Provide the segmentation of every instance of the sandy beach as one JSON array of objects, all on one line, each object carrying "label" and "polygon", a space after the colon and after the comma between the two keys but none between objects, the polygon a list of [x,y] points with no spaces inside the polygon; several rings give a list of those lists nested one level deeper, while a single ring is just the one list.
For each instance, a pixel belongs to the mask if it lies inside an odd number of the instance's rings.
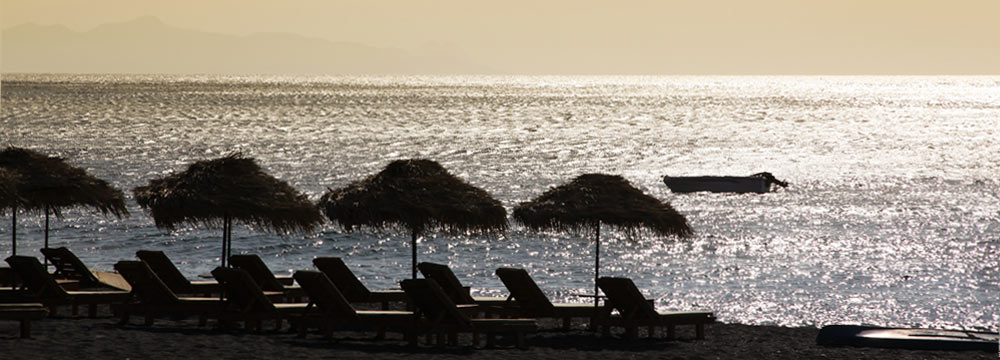
[{"label": "sandy beach", "polygon": [[303,339],[287,329],[253,332],[240,329],[217,330],[211,321],[207,327],[198,327],[193,319],[158,319],[153,326],[137,325],[140,320],[133,318],[131,325],[121,325],[109,313],[94,319],[69,316],[65,313],[33,323],[32,339],[18,339],[16,322],[0,322],[0,345],[4,350],[4,359],[253,359],[296,358],[301,359],[377,358],[438,359],[498,359],[515,358],[548,359],[617,359],[644,358],[667,359],[814,359],[996,359],[997,353],[969,351],[955,352],[818,346],[814,341],[819,329],[721,324],[710,326],[706,340],[695,340],[692,328],[679,328],[677,340],[653,339],[625,340],[618,336],[600,337],[586,330],[582,323],[575,323],[572,331],[561,331],[555,322],[540,321],[543,330],[529,336],[527,351],[513,348],[511,339],[499,338],[497,349],[473,348],[467,335],[459,338],[459,345],[440,347],[422,343],[415,348],[408,345],[399,334],[390,333],[386,340],[373,340],[374,332],[337,332],[331,340],[313,332]]}]

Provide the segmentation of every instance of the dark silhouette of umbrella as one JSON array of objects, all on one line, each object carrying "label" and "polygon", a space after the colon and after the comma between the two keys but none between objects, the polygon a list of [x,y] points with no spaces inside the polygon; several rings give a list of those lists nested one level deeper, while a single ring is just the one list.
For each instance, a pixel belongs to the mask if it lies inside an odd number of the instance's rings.
[{"label": "dark silhouette of umbrella", "polygon": [[0,167],[12,173],[7,181],[13,181],[12,189],[18,200],[3,204],[5,208],[10,207],[12,211],[12,253],[16,254],[16,214],[20,207],[30,212],[37,211],[45,212],[44,246],[48,248],[49,213],[61,217],[61,208],[76,206],[85,206],[94,208],[106,215],[110,213],[119,218],[129,215],[124,202],[124,196],[121,191],[114,188],[105,181],[88,174],[85,170],[69,165],[61,158],[48,156],[32,150],[14,147],[8,147],[0,153]]},{"label": "dark silhouette of umbrella", "polygon": [[508,227],[506,213],[501,203],[483,190],[468,184],[447,172],[441,165],[431,160],[412,159],[393,161],[380,172],[336,190],[330,190],[321,197],[319,204],[329,219],[338,223],[349,231],[360,226],[378,229],[398,226],[410,230],[412,250],[412,277],[417,278],[417,260],[416,242],[419,236],[427,231],[443,230],[454,233],[461,232],[502,233]]},{"label": "dark silhouette of umbrella", "polygon": [[533,200],[521,203],[513,209],[513,218],[533,230],[593,230],[595,235],[595,305],[597,301],[598,289],[596,280],[599,276],[600,260],[600,227],[602,223],[630,231],[646,228],[659,235],[687,236],[693,233],[685,218],[668,204],[641,192],[620,176],[597,174],[586,174],[577,177],[570,182],[548,190]]},{"label": "dark silhouette of umbrella", "polygon": [[194,224],[211,228],[221,226],[223,231],[222,266],[226,266],[228,257],[231,253],[231,232],[233,220],[237,220],[249,226],[277,233],[300,232],[311,231],[322,222],[322,216],[309,200],[288,184],[265,173],[253,159],[236,153],[221,158],[195,162],[182,172],[151,180],[148,185],[136,187],[133,191],[137,203],[151,214],[157,227],[172,230],[179,224]]}]

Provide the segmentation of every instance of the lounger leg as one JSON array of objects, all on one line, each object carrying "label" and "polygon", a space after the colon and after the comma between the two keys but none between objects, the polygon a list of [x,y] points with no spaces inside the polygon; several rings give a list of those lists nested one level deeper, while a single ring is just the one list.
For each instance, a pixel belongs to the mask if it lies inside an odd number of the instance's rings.
[{"label": "lounger leg", "polygon": [[704,324],[696,324],[696,338],[699,339],[705,339],[705,328]]},{"label": "lounger leg", "polygon": [[571,318],[568,317],[564,317],[563,320],[562,328],[565,330],[569,330],[571,326]]},{"label": "lounger leg", "polygon": [[458,344],[458,336],[457,332],[452,332],[448,334],[448,344],[452,346],[457,346]]},{"label": "lounger leg", "polygon": [[153,325],[155,317],[155,314],[151,311],[146,311],[144,315],[145,325],[149,326]]},{"label": "lounger leg", "polygon": [[74,304],[70,307],[72,308],[71,312],[73,316],[77,316],[79,313],[79,306],[78,304]]},{"label": "lounger leg", "polygon": [[381,340],[385,339],[386,335],[386,328],[385,326],[381,326],[377,328],[377,331],[376,340]]},{"label": "lounger leg", "polygon": [[97,304],[88,304],[88,316],[91,318],[96,318],[97,314]]},{"label": "lounger leg", "polygon": [[203,314],[199,314],[199,318],[198,325],[199,327],[203,327],[207,325],[207,320],[208,316],[206,314],[202,313]]},{"label": "lounger leg", "polygon": [[496,344],[496,333],[491,331],[487,332],[487,336],[486,347],[489,348],[494,348]]},{"label": "lounger leg", "polygon": [[276,319],[276,326],[275,330],[281,330],[283,326],[283,319],[279,317],[279,318]]},{"label": "lounger leg", "polygon": [[626,326],[626,338],[629,340],[636,340],[637,338],[638,329],[637,326],[632,325],[630,326]]},{"label": "lounger leg", "polygon": [[49,308],[49,316],[54,316],[58,313],[57,312],[58,307],[55,305],[50,305]]},{"label": "lounger leg", "polygon": [[445,333],[443,332],[438,332],[436,338],[436,345],[440,347],[443,347],[445,343]]},{"label": "lounger leg", "polygon": [[667,328],[667,339],[668,339],[672,340],[676,338],[676,329],[675,325],[668,325]]},{"label": "lounger leg", "polygon": [[472,336],[472,345],[474,348],[479,346],[480,338],[479,332],[475,331],[473,331]]},{"label": "lounger leg", "polygon": [[130,309],[126,308],[124,308],[119,311],[120,324],[124,325],[129,323],[130,315]]},{"label": "lounger leg", "polygon": [[527,349],[524,332],[517,332],[516,335],[516,340],[517,348],[522,349]]},{"label": "lounger leg", "polygon": [[325,325],[324,327],[323,325],[324,337],[327,339],[331,339],[333,338],[334,330],[335,330],[333,326],[329,325]]},{"label": "lounger leg", "polygon": [[655,336],[655,327],[654,325],[650,325],[649,327],[648,325],[647,334],[648,338],[654,338]]},{"label": "lounger leg", "polygon": [[29,338],[31,337],[30,332],[31,334],[31,320],[29,319],[21,319],[20,322],[20,337],[23,338]]},{"label": "lounger leg", "polygon": [[425,344],[429,345],[433,344],[433,338],[434,334],[429,332],[425,334]]}]

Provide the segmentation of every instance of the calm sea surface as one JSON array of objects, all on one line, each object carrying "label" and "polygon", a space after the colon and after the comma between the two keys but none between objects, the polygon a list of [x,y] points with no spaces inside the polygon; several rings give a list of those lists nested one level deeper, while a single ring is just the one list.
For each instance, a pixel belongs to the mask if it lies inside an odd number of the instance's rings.
[{"label": "calm sea surface", "polygon": [[[3,75],[0,145],[16,145],[63,157],[129,193],[130,218],[118,220],[75,208],[52,222],[52,244],[71,247],[89,266],[105,270],[141,249],[164,250],[190,276],[207,273],[219,263],[221,230],[191,227],[163,233],[131,199],[131,189],[200,160],[240,151],[257,158],[263,168],[316,199],[324,192],[378,171],[393,159],[417,157],[437,160],[454,174],[485,189],[510,208],[580,174],[594,172],[620,174],[651,195],[667,201],[687,217],[698,234],[690,239],[633,237],[605,227],[602,244],[602,274],[630,277],[663,309],[711,308],[725,322],[811,326],[839,323],[997,329],[1000,314],[1000,77],[246,77]],[[593,242],[590,234],[533,233],[515,224],[503,238],[428,234],[418,246],[420,260],[447,263],[479,295],[507,293],[492,271],[501,266],[525,267],[553,299],[577,302],[592,288]],[[276,273],[309,268],[315,256],[342,256],[371,288],[388,288],[409,275],[409,244],[406,232],[348,232],[330,223],[314,234],[282,236],[236,228],[233,252],[259,254]],[[673,194],[660,182],[663,175],[745,175],[766,170],[791,183],[790,188],[763,195]],[[19,253],[40,255],[41,215],[19,215]],[[0,240],[11,236],[8,219],[0,228]],[[2,240],[0,254],[10,254],[9,240]]]}]

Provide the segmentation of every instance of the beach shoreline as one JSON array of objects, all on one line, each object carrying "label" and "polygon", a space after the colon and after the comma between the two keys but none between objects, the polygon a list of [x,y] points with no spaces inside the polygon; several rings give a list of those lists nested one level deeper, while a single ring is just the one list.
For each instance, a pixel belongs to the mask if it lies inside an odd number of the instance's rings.
[{"label": "beach shoreline", "polygon": [[440,347],[422,342],[415,348],[407,344],[400,334],[389,334],[386,340],[374,340],[374,332],[342,331],[329,340],[316,332],[300,338],[286,326],[280,331],[266,326],[264,331],[254,332],[242,329],[217,329],[211,321],[208,326],[198,327],[194,319],[158,319],[153,326],[138,325],[139,320],[133,319],[131,324],[122,325],[109,314],[92,319],[61,312],[59,316],[51,317],[32,323],[32,339],[18,339],[17,322],[0,322],[0,345],[4,350],[3,359],[155,359],[178,358],[211,359],[260,359],[283,358],[318,359],[340,358],[409,359],[504,359],[512,357],[540,359],[609,359],[632,358],[725,359],[763,358],[768,359],[997,359],[997,352],[967,351],[938,351],[818,346],[815,341],[819,328],[792,328],[719,323],[708,327],[706,340],[696,340],[692,327],[679,327],[676,340],[644,338],[628,341],[615,334],[611,337],[604,337],[586,330],[582,323],[575,323],[572,331],[559,330],[556,323],[540,319],[542,330],[527,337],[528,350],[513,348],[511,339],[499,338],[498,348],[472,348],[468,335],[460,337],[458,345]]}]

